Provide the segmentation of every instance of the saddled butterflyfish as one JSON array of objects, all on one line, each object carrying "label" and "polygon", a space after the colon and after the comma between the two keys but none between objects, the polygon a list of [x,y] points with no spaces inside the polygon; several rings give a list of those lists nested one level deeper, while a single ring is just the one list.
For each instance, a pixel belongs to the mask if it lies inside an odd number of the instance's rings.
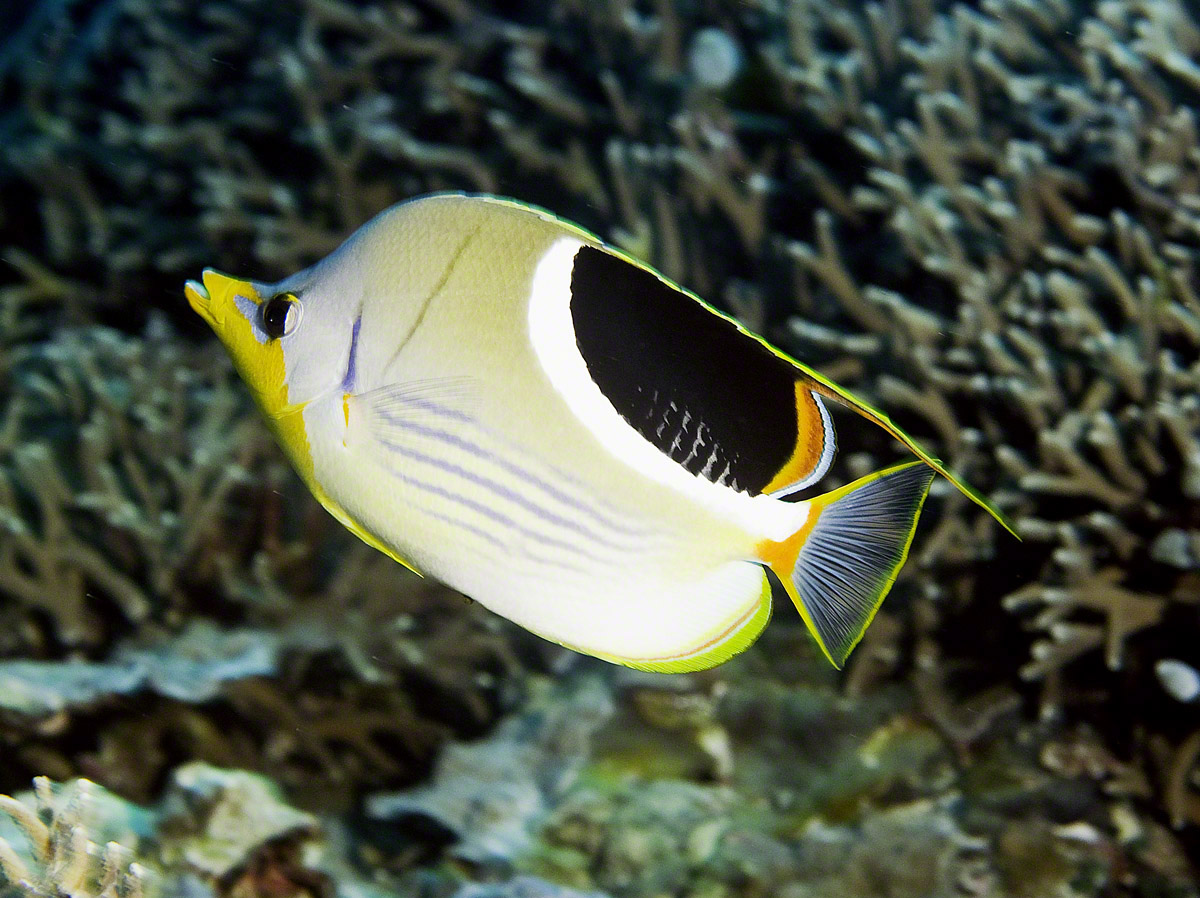
[{"label": "saddled butterflyfish", "polygon": [[[363,226],[326,259],[275,284],[244,280],[209,269],[184,289],[191,306],[217,332],[301,479],[330,513],[367,543],[421,574],[431,575],[546,639],[609,661],[654,671],[686,671],[716,666],[752,644],[771,616],[773,581],[779,581],[829,661],[840,667],[871,621],[905,560],[932,477],[939,472],[1002,521],[1000,515],[876,409],[780,351],[641,262],[543,209],[489,196],[434,195],[394,205]],[[827,399],[847,405],[900,440],[919,457],[807,500],[788,497],[817,483],[834,459],[836,440]]]}]

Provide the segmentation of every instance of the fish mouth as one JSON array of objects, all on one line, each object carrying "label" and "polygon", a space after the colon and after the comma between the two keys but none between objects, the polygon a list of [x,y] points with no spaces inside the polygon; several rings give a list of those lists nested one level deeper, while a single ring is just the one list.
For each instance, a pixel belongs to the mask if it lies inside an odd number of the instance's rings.
[{"label": "fish mouth", "polygon": [[218,294],[221,283],[229,281],[228,277],[210,268],[206,268],[202,273],[202,281],[189,280],[185,283],[184,288],[185,295],[191,308],[215,330],[219,330],[224,320],[216,314],[213,301],[214,294]]}]

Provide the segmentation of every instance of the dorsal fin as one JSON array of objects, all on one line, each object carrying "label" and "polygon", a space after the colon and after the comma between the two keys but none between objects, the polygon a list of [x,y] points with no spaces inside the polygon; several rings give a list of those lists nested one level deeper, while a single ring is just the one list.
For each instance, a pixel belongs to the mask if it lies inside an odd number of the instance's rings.
[{"label": "dorsal fin", "polygon": [[[814,480],[795,461],[803,437],[799,387],[841,403],[886,431],[998,521],[1007,531],[1020,538],[1005,516],[973,488],[966,484],[879,410],[779,349],[646,265],[609,246],[583,246],[576,255],[572,275],[571,311],[579,347],[594,381],[626,421],[652,442],[663,437],[652,414],[665,414],[668,425],[677,417],[674,429],[664,428],[668,442],[658,449],[669,452],[679,435],[688,436],[687,455],[693,442],[682,419],[686,402],[689,422],[704,421],[710,429],[720,426],[715,445],[744,473],[736,478],[737,487],[755,493],[791,490],[792,483],[808,484]],[[675,382],[664,390],[664,377],[675,377]],[[657,405],[646,400],[658,389]]]},{"label": "dorsal fin", "polygon": [[904,445],[931,468],[944,477],[961,492],[991,515],[1002,527],[1019,540],[1020,537],[1007,517],[978,492],[947,469],[940,460],[933,456],[882,412],[852,393],[807,366],[780,353],[782,357],[788,359],[802,374],[813,391],[837,401],[883,429]]},{"label": "dorsal fin", "polygon": [[591,379],[626,422],[659,451],[694,475],[754,495],[785,489],[808,479],[828,461],[829,444],[821,402],[807,389],[797,390],[796,373],[788,363],[724,318],[713,315],[690,295],[655,272],[606,247],[583,246],[577,251],[572,265],[570,309],[576,344]]}]

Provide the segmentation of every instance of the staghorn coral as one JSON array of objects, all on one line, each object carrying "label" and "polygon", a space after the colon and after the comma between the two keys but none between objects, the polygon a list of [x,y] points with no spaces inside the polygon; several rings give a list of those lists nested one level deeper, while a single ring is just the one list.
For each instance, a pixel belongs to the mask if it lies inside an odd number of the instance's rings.
[{"label": "staghorn coral", "polygon": [[[222,353],[188,350],[161,323],[139,340],[101,327],[64,332],[51,341],[16,348],[9,357],[7,402],[0,446],[0,588],[4,654],[44,659],[3,663],[5,779],[46,771],[64,779],[83,772],[142,800],[149,799],[182,745],[194,757],[266,770],[303,794],[350,801],[356,788],[406,782],[424,770],[436,748],[452,733],[478,733],[520,691],[514,677],[523,667],[498,621],[420,580],[343,532],[288,475],[261,422],[251,412]],[[83,651],[95,661],[56,661]]]},{"label": "staghorn coral", "polygon": [[[145,834],[143,814],[84,779],[58,787],[42,776],[35,780],[35,793],[23,800],[0,794],[0,808],[10,825],[0,829],[0,871],[9,886],[26,898],[131,898],[159,894],[154,875],[129,847]],[[105,839],[102,847],[96,840]]]},{"label": "staghorn coral", "polygon": [[26,653],[49,654],[61,647],[96,647],[137,626],[171,626],[189,609],[197,589],[219,589],[232,598],[249,585],[235,582],[257,550],[269,555],[268,564],[282,565],[287,548],[272,521],[237,509],[263,507],[268,484],[282,472],[268,441],[236,389],[228,365],[215,353],[189,351],[161,329],[140,341],[103,328],[64,332],[49,342],[31,344],[13,352],[7,379],[10,386],[0,440],[0,508],[6,537],[0,545],[0,592],[7,596],[8,639],[19,638]]},{"label": "staghorn coral", "polygon": [[[111,0],[103,5],[103,33],[89,42],[70,41],[71,14],[43,34],[39,65],[15,66],[10,78],[22,101],[0,155],[0,179],[9,183],[0,218],[12,220],[28,190],[38,195],[36,216],[7,238],[20,240],[5,253],[18,267],[18,282],[6,291],[11,319],[19,308],[68,294],[54,287],[69,272],[78,274],[86,289],[74,291],[75,305],[123,318],[136,311],[111,309],[135,284],[177,287],[178,273],[212,263],[284,274],[325,254],[368,216],[405,195],[442,187],[499,188],[498,169],[524,156],[532,189],[548,167],[565,182],[589,182],[592,199],[603,200],[603,191],[588,167],[581,142],[563,156],[531,153],[501,108],[533,94],[577,124],[589,109],[546,87],[542,35],[505,24],[463,6],[422,9],[311,0],[291,3],[292,15],[274,16],[268,8],[239,2],[190,3]],[[490,65],[497,55],[509,58],[512,103],[501,103],[471,69]],[[83,105],[75,97],[81,75],[93,77],[110,66],[117,91]],[[115,46],[122,52],[88,59],[77,51]],[[96,4],[84,4],[74,17],[102,16]]]},{"label": "staghorn coral", "polygon": [[[855,60],[873,56],[901,89],[892,94],[866,64],[850,83],[823,91],[822,117],[841,128],[864,162],[861,177],[841,189],[849,204],[815,213],[815,242],[785,240],[782,247],[800,266],[798,301],[808,310],[829,296],[856,325],[884,336],[870,387],[891,408],[905,409],[961,469],[1007,488],[995,497],[1014,512],[1027,545],[1019,550],[981,535],[970,511],[949,515],[921,552],[922,565],[938,569],[970,563],[964,543],[990,554],[1016,556],[1031,581],[1004,600],[1008,610],[1042,609],[1031,625],[1045,634],[1023,675],[1040,679],[1101,644],[1109,669],[1120,669],[1127,638],[1200,600],[1187,552],[1165,554],[1161,541],[1191,524],[1198,454],[1200,313],[1194,294],[1200,220],[1187,211],[1188,198],[1200,184],[1194,115],[1195,87],[1169,52],[1164,33],[1186,48],[1197,32],[1181,4],[1165,2],[1101,3],[1093,17],[1075,5],[992,2],[979,11],[953,6],[902,39],[898,23],[807,8],[807,28],[851,30]],[[882,226],[872,239],[897,261],[848,271],[843,256],[869,220]],[[831,63],[817,52],[788,61],[810,83]],[[869,51],[868,35],[887,24],[878,46],[899,46],[899,52]],[[943,294],[897,289],[917,275]],[[928,582],[928,595],[950,599],[951,588]],[[825,332],[826,346],[849,339]]]},{"label": "staghorn coral", "polygon": [[[1100,647],[1110,671],[1124,667],[1132,637],[1168,619],[1194,633],[1200,585],[1187,552],[1168,549],[1194,522],[1200,425],[1199,308],[1195,295],[1200,224],[1189,199],[1200,184],[1194,112],[1196,86],[1173,48],[1193,46],[1198,31],[1182,5],[1174,2],[1102,3],[1091,16],[1073,4],[1052,4],[1035,12],[1024,4],[996,2],[977,12],[960,6],[930,20],[921,38],[902,41],[896,65],[913,118],[890,112],[884,103],[846,103],[837,109],[849,139],[864,159],[864,176],[847,190],[850,208],[816,213],[817,243],[786,243],[804,271],[802,302],[830,295],[859,327],[898,331],[884,340],[890,368],[873,378],[873,391],[891,406],[909,409],[964,471],[1011,486],[997,497],[1015,512],[1026,547],[1004,547],[955,514],[926,543],[920,562],[933,569],[969,565],[963,544],[981,546],[999,562],[1012,556],[1029,581],[1002,600],[1010,612],[1038,611],[1029,624],[1040,633],[1022,676],[1047,680],[1045,707],[1058,708],[1070,661]],[[839,255],[867,219],[883,222],[885,243],[905,261],[895,271],[877,266],[851,278]],[[991,591],[939,577],[925,588],[935,598],[986,601]],[[916,291],[906,300],[895,287],[915,271],[942,287],[939,307]],[[1141,678],[1153,664],[1153,656],[1133,666]]]},{"label": "staghorn coral", "polygon": [[[133,289],[177,291],[179,273],[206,265],[284,274],[324,254],[371,214],[396,200],[435,188],[501,191],[550,206],[655,257],[666,271],[708,294],[723,275],[703,253],[722,239],[685,223],[692,212],[713,225],[728,216],[746,253],[761,252],[774,149],[750,160],[730,139],[738,123],[720,106],[718,88],[689,90],[684,47],[706,39],[698,21],[663,15],[661,24],[612,7],[564,4],[554,29],[502,20],[486,8],[460,4],[404,5],[292,0],[285,16],[231,0],[203,4],[108,0],[96,40],[81,43],[65,36],[99,10],[86,3],[41,37],[39,65],[15,66],[7,81],[20,103],[9,119],[9,138],[0,149],[0,219],[34,215],[23,228],[6,228],[7,258],[39,261],[38,267],[21,263],[7,292],[10,310],[46,300],[54,310],[125,322],[143,311],[113,306]],[[102,74],[119,90],[78,103],[78,79]],[[630,173],[660,181],[647,190],[630,181]],[[57,289],[69,273],[79,281],[78,290]],[[640,206],[652,197],[652,215]],[[117,45],[121,53],[95,53]]]},{"label": "staghorn coral", "polygon": [[[940,641],[919,640],[915,677],[953,665],[987,669],[989,662],[950,642],[965,618],[1012,639],[985,608],[1003,605],[1035,633],[1020,676],[1042,683],[1042,710],[1053,715],[1085,698],[1096,680],[1152,697],[1154,662],[1187,649],[1199,630],[1200,585],[1188,535],[1196,526],[1200,448],[1200,306],[1196,298],[1200,241],[1195,70],[1187,60],[1200,46],[1200,23],[1175,0],[1038,5],[994,0],[976,9],[961,3],[923,12],[919,4],[871,7],[799,2],[790,5],[788,41],[774,46],[769,60],[801,105],[837,136],[848,157],[835,165],[796,159],[822,196],[808,237],[775,234],[776,247],[795,262],[794,298],[803,319],[791,322],[792,344],[803,354],[846,358],[873,353],[857,385],[882,401],[1012,514],[1026,543],[1010,544],[958,497],[946,496],[939,528],[918,545],[919,587],[939,619]],[[1178,764],[1195,764],[1174,718],[1159,721],[1183,741],[1167,784],[1187,779]],[[1115,719],[1144,712],[1135,699]]]}]

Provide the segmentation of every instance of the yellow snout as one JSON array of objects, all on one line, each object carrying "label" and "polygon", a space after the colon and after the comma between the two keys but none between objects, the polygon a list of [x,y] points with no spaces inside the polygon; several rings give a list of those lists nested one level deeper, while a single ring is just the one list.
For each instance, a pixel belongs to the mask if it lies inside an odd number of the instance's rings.
[{"label": "yellow snout", "polygon": [[190,280],[185,283],[185,294],[192,309],[211,326],[221,339],[225,339],[224,330],[230,316],[244,317],[238,308],[234,296],[241,295],[257,304],[260,300],[252,284],[209,268],[203,271],[201,282]]},{"label": "yellow snout", "polygon": [[257,323],[257,309],[263,298],[251,282],[229,276],[212,269],[205,269],[200,282],[189,280],[183,290],[192,309],[209,324],[229,353],[238,372],[250,388],[260,406],[269,417],[276,417],[291,410],[287,398],[283,352],[278,342],[266,340]]}]

